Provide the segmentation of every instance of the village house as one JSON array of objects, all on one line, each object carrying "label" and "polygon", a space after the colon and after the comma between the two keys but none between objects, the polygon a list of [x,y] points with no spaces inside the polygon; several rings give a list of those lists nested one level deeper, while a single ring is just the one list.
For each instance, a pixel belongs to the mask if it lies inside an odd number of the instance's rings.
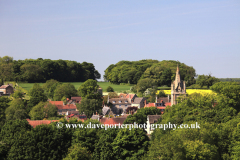
[{"label": "village house", "polygon": [[78,111],[76,105],[74,104],[66,104],[66,105],[62,102],[64,101],[50,101],[48,102],[54,105],[58,108],[58,114],[61,115],[67,115],[65,114],[69,111]]},{"label": "village house", "polygon": [[138,97],[134,98],[134,99],[131,104],[131,107],[138,107],[138,109],[144,108],[145,103],[146,99],[145,97]]},{"label": "village house", "polygon": [[114,114],[119,114],[126,113],[127,108],[130,106],[131,106],[131,99],[129,98],[112,98],[110,99],[109,100],[109,101],[112,105],[111,109]]},{"label": "village house", "polygon": [[0,88],[0,96],[3,95],[9,95],[15,92],[14,91],[14,90],[12,86],[10,85],[1,85]]},{"label": "village house", "polygon": [[[77,115],[72,113],[72,114],[66,116],[65,118],[68,120],[72,118],[74,118],[78,120],[79,121],[80,119],[83,123],[86,119],[87,121],[87,116],[83,114],[84,115],[78,115],[80,114]],[[74,112],[76,111],[72,111],[70,112]]]}]

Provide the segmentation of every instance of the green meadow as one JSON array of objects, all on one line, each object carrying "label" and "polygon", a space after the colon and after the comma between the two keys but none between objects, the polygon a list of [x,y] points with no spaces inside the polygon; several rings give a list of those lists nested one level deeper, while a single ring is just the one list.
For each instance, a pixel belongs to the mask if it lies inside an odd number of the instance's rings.
[{"label": "green meadow", "polygon": [[[106,92],[107,87],[110,86],[114,89],[114,91],[118,92],[122,92],[125,91],[130,90],[131,86],[132,85],[123,85],[111,84],[108,82],[98,82],[98,84],[103,90],[103,92]],[[34,83],[20,83],[22,82],[18,83],[19,86],[28,91],[33,87]],[[65,83],[70,83],[74,85],[76,89],[78,89],[80,85],[84,83],[85,82],[67,82]],[[45,83],[39,83],[38,84],[42,85]]]}]

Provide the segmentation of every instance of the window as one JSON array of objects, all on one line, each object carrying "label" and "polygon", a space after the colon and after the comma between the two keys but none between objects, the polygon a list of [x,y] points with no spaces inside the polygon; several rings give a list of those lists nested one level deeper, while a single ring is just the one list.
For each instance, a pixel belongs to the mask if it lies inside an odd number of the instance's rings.
[{"label": "window", "polygon": [[112,101],[112,103],[115,103],[115,101]]},{"label": "window", "polygon": [[128,107],[126,104],[125,107]]},{"label": "window", "polygon": [[128,101],[125,101],[125,103],[128,103]]},{"label": "window", "polygon": [[119,105],[119,108],[121,108],[121,105]]},{"label": "window", "polygon": [[119,101],[120,104],[122,101]]}]

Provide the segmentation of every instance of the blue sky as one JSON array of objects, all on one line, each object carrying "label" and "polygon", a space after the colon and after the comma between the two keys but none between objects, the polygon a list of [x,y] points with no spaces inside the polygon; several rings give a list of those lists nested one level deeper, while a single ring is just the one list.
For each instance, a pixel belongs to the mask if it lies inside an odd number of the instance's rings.
[{"label": "blue sky", "polygon": [[12,56],[15,60],[28,58],[37,59],[35,58],[73,60],[79,62],[87,61],[94,64],[96,69],[103,75],[105,70],[110,64],[114,64],[121,60],[137,61],[143,59],[170,60],[177,60],[195,68],[197,74],[211,74],[218,78],[240,78],[240,0],[202,0],[176,1],[152,0],[148,1],[136,0],[126,1],[128,0],[84,0],[50,0],[33,1],[31,0],[0,0],[0,56]]}]

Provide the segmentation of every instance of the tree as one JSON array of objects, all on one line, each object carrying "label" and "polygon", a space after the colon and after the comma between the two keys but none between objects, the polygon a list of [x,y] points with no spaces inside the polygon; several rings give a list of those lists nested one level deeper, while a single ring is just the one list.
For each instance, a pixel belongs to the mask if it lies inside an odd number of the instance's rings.
[{"label": "tree", "polygon": [[41,120],[45,117],[44,108],[44,107],[46,103],[42,102],[39,103],[31,109],[30,113],[29,114],[32,120]]},{"label": "tree", "polygon": [[142,79],[138,81],[137,86],[138,93],[139,92],[143,93],[147,88],[155,88],[153,87],[157,85],[157,84],[155,80],[150,78],[145,78],[147,79]]},{"label": "tree", "polygon": [[218,106],[224,107],[231,107],[235,108],[239,113],[240,109],[240,93],[240,87],[238,83],[236,82],[220,82],[216,83],[210,88],[214,91],[219,94],[218,99]]},{"label": "tree", "polygon": [[90,119],[82,123],[86,125],[85,126],[90,124],[91,126],[91,128],[77,128],[73,134],[72,143],[72,145],[79,144],[83,147],[87,148],[91,153],[93,153],[95,148],[96,143],[99,141],[99,137],[101,132],[101,129],[97,128],[96,125],[96,124],[99,125],[100,123],[100,122],[96,120],[92,120]]},{"label": "tree", "polygon": [[137,113],[133,114],[134,115],[129,115],[125,121],[124,120],[124,124],[133,124],[134,122],[139,124],[143,124],[146,123],[147,119],[147,116],[150,115],[160,115],[161,113],[161,111],[155,107],[145,107],[147,108],[142,108],[137,110]]},{"label": "tree", "polygon": [[55,123],[51,123],[53,124],[45,125],[39,125],[34,128],[30,131],[24,134],[19,134],[18,138],[12,146],[10,150],[8,155],[8,159],[20,159],[18,160],[25,159],[29,160],[38,159],[48,159],[57,160],[62,159],[67,155],[68,149],[71,145],[72,131],[72,129],[68,129],[64,128],[60,129],[57,129]]},{"label": "tree", "polygon": [[62,160],[91,160],[92,158],[91,154],[87,149],[87,148],[81,146],[81,144],[76,144],[72,146],[68,149],[68,155]]},{"label": "tree", "polygon": [[57,115],[58,108],[54,105],[50,103],[47,103],[44,108],[44,112],[45,112],[47,118],[54,117],[58,116]]},{"label": "tree", "polygon": [[17,90],[12,94],[11,95],[12,97],[16,99],[18,98],[22,99],[24,96],[24,95],[21,91]]},{"label": "tree", "polygon": [[4,81],[13,79],[13,64],[11,63],[6,63],[6,64],[4,63],[2,64],[0,64],[0,76],[2,80],[1,80],[3,85]]},{"label": "tree", "polygon": [[15,99],[10,102],[10,106],[7,108],[6,108],[5,112],[7,121],[8,120],[14,120],[19,119],[21,120],[26,118],[27,117],[27,113],[25,105],[23,100],[21,99]]},{"label": "tree", "polygon": [[0,63],[8,63],[6,64],[11,63],[13,62],[13,57],[5,56],[4,57],[0,57]]},{"label": "tree", "polygon": [[160,90],[157,96],[158,97],[167,97],[167,95],[163,92],[165,91]]},{"label": "tree", "polygon": [[29,108],[30,111],[32,107],[36,105],[40,102],[42,101],[43,102],[47,101],[47,97],[45,93],[44,92],[43,88],[38,84],[35,83],[31,89],[30,89],[29,93],[30,99],[28,104]]},{"label": "tree", "polygon": [[114,89],[110,86],[108,86],[106,90],[108,92],[114,92]]},{"label": "tree", "polygon": [[52,79],[51,80],[47,80],[46,83],[44,83],[42,87],[47,95],[47,97],[52,99],[54,95],[54,92],[57,86],[57,85],[61,84],[56,80]]},{"label": "tree", "polygon": [[5,97],[2,97],[1,95],[0,100],[0,131],[1,129],[1,128],[4,124],[6,119],[5,112],[6,108],[10,107],[9,106],[10,99],[9,99]]},{"label": "tree", "polygon": [[71,96],[75,96],[77,95],[77,91],[74,86],[75,85],[73,85],[69,83],[65,83],[61,85],[59,85],[57,86],[54,92],[54,97],[52,98],[56,101],[60,101],[64,96],[67,98],[71,98]]},{"label": "tree", "polygon": [[86,114],[89,119],[93,114],[97,113],[96,112],[100,114],[102,111],[102,100],[94,99],[88,99],[84,98],[86,99],[82,99],[80,104],[77,104],[77,107],[80,113],[83,113],[84,111],[85,116]]},{"label": "tree", "polygon": [[90,99],[98,99],[100,98],[98,94],[97,95],[97,91],[99,87],[96,80],[90,79],[89,79],[83,83],[78,89],[78,92],[81,97],[84,97]]},{"label": "tree", "polygon": [[35,64],[25,64],[21,66],[20,69],[21,70],[23,79],[29,82],[33,82],[40,81],[43,79],[42,72],[42,70],[40,66]]},{"label": "tree", "polygon": [[19,139],[20,135],[26,134],[26,132],[31,130],[31,126],[29,124],[26,120],[10,120],[6,122],[2,128],[1,132],[0,133],[0,157],[3,158],[7,158],[8,153],[11,148]]},{"label": "tree", "polygon": [[113,152],[113,148],[112,144],[117,135],[119,128],[110,128],[107,130],[103,130],[100,135],[99,140],[95,145],[95,149],[93,153],[93,159],[106,160],[110,160],[115,159]]},{"label": "tree", "polygon": [[47,102],[48,103],[44,102],[40,102],[39,104],[33,107],[29,114],[32,120],[41,120],[45,118],[45,117],[49,118],[52,117],[56,117],[57,115],[57,108],[56,106],[51,104]]},{"label": "tree", "polygon": [[208,88],[213,85],[214,83],[219,82],[219,79],[216,78],[211,76],[211,74],[207,75],[198,75],[196,82],[197,85],[198,83],[201,87],[202,88],[205,84]]},{"label": "tree", "polygon": [[130,130],[128,129],[130,128],[120,129],[117,135],[112,144],[113,148],[113,152],[115,159],[123,160],[128,159],[139,159],[147,152],[149,143],[149,139],[144,130],[143,129],[135,128],[134,128]]}]

